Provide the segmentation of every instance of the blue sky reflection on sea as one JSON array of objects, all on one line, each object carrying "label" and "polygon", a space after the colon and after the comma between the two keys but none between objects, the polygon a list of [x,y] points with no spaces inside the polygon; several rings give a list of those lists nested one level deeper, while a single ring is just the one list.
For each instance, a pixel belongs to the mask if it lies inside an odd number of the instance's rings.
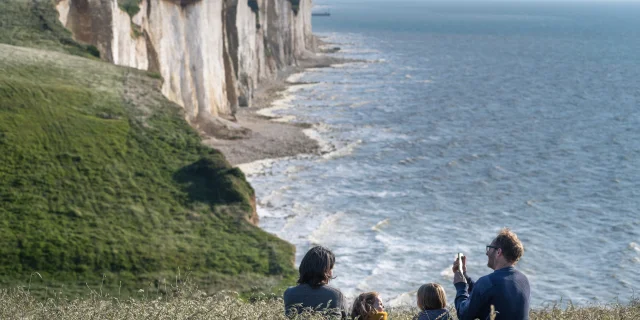
[{"label": "blue sky reflection on sea", "polygon": [[331,18],[314,18],[314,31],[343,48],[342,56],[366,59],[370,62],[307,71],[300,80],[319,83],[296,90],[292,108],[278,112],[296,116],[297,120],[316,124],[315,133],[335,152],[316,157],[301,157],[278,162],[250,179],[259,199],[261,226],[298,246],[298,260],[313,243],[329,246],[338,256],[335,285],[351,296],[365,290],[379,290],[388,301],[414,303],[410,293],[425,282],[443,283],[452,302],[453,290],[449,268],[455,252],[462,251],[469,256],[471,275],[479,276],[488,273],[483,247],[503,225],[513,228],[525,243],[526,253],[519,266],[531,279],[534,305],[563,298],[578,302],[628,300],[640,283],[640,160],[640,64],[637,56],[640,46],[640,4],[513,3],[459,2],[376,2],[366,6],[360,1],[315,1],[323,9],[331,9]]}]

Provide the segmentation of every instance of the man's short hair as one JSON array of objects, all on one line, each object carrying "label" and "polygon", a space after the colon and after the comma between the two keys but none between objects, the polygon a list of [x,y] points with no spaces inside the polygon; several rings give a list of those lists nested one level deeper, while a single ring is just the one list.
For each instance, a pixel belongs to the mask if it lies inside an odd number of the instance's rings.
[{"label": "man's short hair", "polygon": [[517,236],[514,232],[507,228],[503,228],[496,237],[494,241],[495,246],[501,249],[504,256],[509,262],[515,263],[523,256],[524,252],[524,248],[521,242]]},{"label": "man's short hair", "polygon": [[328,249],[321,246],[317,246],[312,248],[306,253],[299,266],[299,278],[297,281],[298,284],[307,284],[313,287],[318,287],[328,283],[331,278],[331,270],[333,269],[335,262],[335,255]]}]

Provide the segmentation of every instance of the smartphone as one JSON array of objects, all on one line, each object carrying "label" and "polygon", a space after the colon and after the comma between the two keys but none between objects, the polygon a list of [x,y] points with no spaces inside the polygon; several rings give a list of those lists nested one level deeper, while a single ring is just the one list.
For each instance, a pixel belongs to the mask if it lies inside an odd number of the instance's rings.
[{"label": "smartphone", "polygon": [[458,262],[459,270],[461,272],[463,272],[463,263],[462,259],[464,256],[464,254],[462,253],[458,253],[456,258]]}]

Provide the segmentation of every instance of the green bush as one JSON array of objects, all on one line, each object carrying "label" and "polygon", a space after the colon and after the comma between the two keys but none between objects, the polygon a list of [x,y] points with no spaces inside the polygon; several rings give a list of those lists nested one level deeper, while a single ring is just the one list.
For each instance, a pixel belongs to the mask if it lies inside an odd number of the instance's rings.
[{"label": "green bush", "polygon": [[248,4],[252,11],[252,12],[257,13],[259,12],[259,5],[257,0],[248,0]]},{"label": "green bush", "polygon": [[93,56],[97,58],[100,58],[100,53],[96,46],[90,45],[88,45],[87,48],[87,52]]},{"label": "green bush", "polygon": [[118,4],[120,8],[124,11],[132,18],[140,11],[140,7],[139,6],[141,2],[141,0],[118,0]]},{"label": "green bush", "polygon": [[288,0],[290,1],[292,5],[292,9],[295,15],[297,15],[299,11],[300,7],[300,0]]},{"label": "green bush", "polygon": [[148,71],[146,74],[147,76],[151,78],[160,80],[164,81],[163,77],[162,76],[159,72],[154,72]]},{"label": "green bush", "polygon": [[255,16],[256,29],[260,29],[261,27],[260,20],[260,16],[259,5],[257,1],[258,0],[249,0],[248,3],[248,4]]}]

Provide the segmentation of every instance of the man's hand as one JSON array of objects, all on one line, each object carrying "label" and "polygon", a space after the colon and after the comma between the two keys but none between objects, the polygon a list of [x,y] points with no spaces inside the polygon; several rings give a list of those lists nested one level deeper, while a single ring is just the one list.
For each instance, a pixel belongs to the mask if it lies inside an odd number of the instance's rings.
[{"label": "man's hand", "polygon": [[467,283],[466,278],[461,272],[455,272],[454,274],[454,278],[453,282],[454,284],[461,283]]},{"label": "man's hand", "polygon": [[[452,268],[452,270],[454,274],[459,273],[460,269],[459,267],[459,263],[458,259],[455,259]],[[465,276],[467,273],[466,260],[466,256],[463,256],[462,259],[462,271]]]}]

